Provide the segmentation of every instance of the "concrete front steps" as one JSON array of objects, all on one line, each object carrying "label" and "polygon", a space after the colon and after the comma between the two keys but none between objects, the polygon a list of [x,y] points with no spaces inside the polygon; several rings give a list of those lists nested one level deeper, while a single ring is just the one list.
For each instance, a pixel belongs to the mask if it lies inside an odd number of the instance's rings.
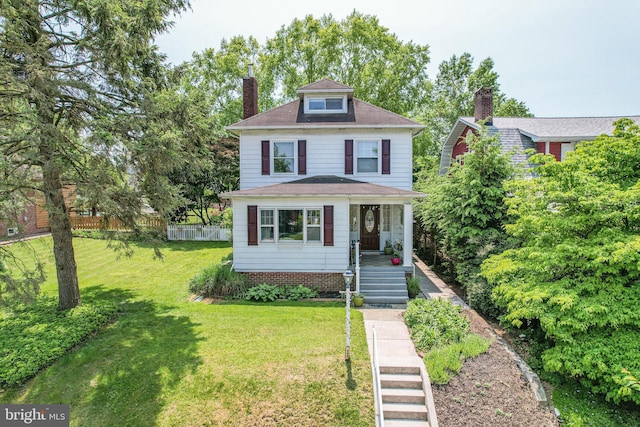
[{"label": "concrete front steps", "polygon": [[408,297],[405,275],[404,270],[398,267],[362,267],[360,270],[360,292],[365,295],[365,303],[370,304],[406,304]]},{"label": "concrete front steps", "polygon": [[429,414],[426,405],[424,388],[420,368],[415,366],[380,366],[380,377],[382,401],[382,410],[385,427],[403,426],[426,427],[432,427],[429,421]]}]

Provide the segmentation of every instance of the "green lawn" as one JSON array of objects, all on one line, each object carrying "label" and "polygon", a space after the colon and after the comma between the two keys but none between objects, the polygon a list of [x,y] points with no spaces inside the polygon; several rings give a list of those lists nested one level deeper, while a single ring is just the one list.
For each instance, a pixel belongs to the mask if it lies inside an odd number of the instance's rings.
[{"label": "green lawn", "polygon": [[[153,249],[139,244],[132,258],[118,258],[102,240],[75,239],[75,247],[83,301],[111,300],[121,304],[122,314],[117,321],[40,373],[25,386],[0,392],[1,403],[70,403],[72,426],[156,425],[163,426],[239,425],[294,425],[306,426],[329,425],[374,426],[374,410],[370,368],[361,313],[352,310],[352,364],[344,362],[344,307],[338,304],[302,303],[251,304],[233,303],[214,305],[188,302],[187,282],[199,269],[217,262],[232,250],[228,244],[200,242],[170,243],[163,249],[164,261],[153,260]],[[51,257],[51,239],[43,238],[30,243],[48,262],[48,282],[42,287],[45,294],[56,295],[55,275]]]}]

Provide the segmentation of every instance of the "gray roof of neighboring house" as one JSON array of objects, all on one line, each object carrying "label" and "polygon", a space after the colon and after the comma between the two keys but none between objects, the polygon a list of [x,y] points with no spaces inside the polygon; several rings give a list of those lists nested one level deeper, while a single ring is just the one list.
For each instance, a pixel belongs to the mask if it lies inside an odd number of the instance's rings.
[{"label": "gray roof of neighboring house", "polygon": [[[605,134],[611,135],[614,128],[613,122],[625,117],[631,119],[640,125],[640,116],[612,116],[610,117],[579,117],[561,118],[557,117],[543,118],[495,117],[488,129],[490,134],[499,133],[503,148],[503,152],[515,151],[512,157],[516,164],[527,164],[527,156],[522,153],[525,149],[536,148],[536,142],[576,142],[594,139],[598,136]],[[468,126],[478,130],[480,127],[473,117],[459,117],[443,145],[441,156],[440,173],[445,173],[450,164],[453,148],[464,130]]]},{"label": "gray roof of neighboring house", "polygon": [[363,182],[347,178],[335,176],[314,176],[308,178],[256,188],[234,191],[221,194],[222,198],[245,197],[295,197],[310,196],[351,197],[355,196],[366,197],[407,198],[413,198],[426,197],[423,193]]},{"label": "gray roof of neighboring house", "polygon": [[[546,141],[563,142],[589,140],[603,134],[611,135],[614,128],[613,123],[619,119],[626,117],[631,119],[640,125],[640,116],[612,116],[610,117],[574,117],[562,118],[558,117],[540,118],[497,117],[493,119],[493,127],[500,129],[517,129],[526,134],[535,142],[540,141]],[[461,119],[465,121],[470,125],[476,125],[473,117],[462,117]]]}]

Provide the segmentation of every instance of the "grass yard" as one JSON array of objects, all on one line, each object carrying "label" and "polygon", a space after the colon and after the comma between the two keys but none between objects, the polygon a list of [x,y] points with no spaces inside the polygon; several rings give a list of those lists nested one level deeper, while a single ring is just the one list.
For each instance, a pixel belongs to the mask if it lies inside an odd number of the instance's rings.
[{"label": "grass yard", "polygon": [[[117,302],[123,311],[119,318],[77,349],[65,355],[22,387],[0,392],[0,403],[71,404],[71,426],[188,426],[219,425],[374,426],[374,408],[370,367],[361,312],[352,311],[352,364],[344,362],[344,307],[339,304],[305,303],[230,303],[215,305],[188,302],[187,281],[202,268],[216,263],[232,250],[229,244],[202,242],[168,243],[163,250],[164,261],[153,260],[153,249],[139,244],[132,258],[120,258],[100,240],[74,239],[82,299],[87,302],[105,300]],[[42,293],[57,296],[50,238],[42,238],[29,242],[47,262],[48,280]]]}]

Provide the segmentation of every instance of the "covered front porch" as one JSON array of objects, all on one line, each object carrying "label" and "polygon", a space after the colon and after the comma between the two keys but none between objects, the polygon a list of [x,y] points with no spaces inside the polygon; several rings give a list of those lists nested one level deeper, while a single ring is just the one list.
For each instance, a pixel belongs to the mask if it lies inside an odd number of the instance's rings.
[{"label": "covered front porch", "polygon": [[[412,259],[413,215],[412,204],[409,200],[398,203],[374,203],[364,200],[359,202],[351,201],[349,205],[349,235],[351,243],[350,264],[354,264],[354,246],[358,244],[358,252],[363,256],[368,256],[367,262],[384,264],[387,260],[392,265],[390,259],[394,255],[402,260],[400,266],[407,268],[412,267]],[[385,246],[391,246],[393,253],[380,258],[384,252]]]}]

